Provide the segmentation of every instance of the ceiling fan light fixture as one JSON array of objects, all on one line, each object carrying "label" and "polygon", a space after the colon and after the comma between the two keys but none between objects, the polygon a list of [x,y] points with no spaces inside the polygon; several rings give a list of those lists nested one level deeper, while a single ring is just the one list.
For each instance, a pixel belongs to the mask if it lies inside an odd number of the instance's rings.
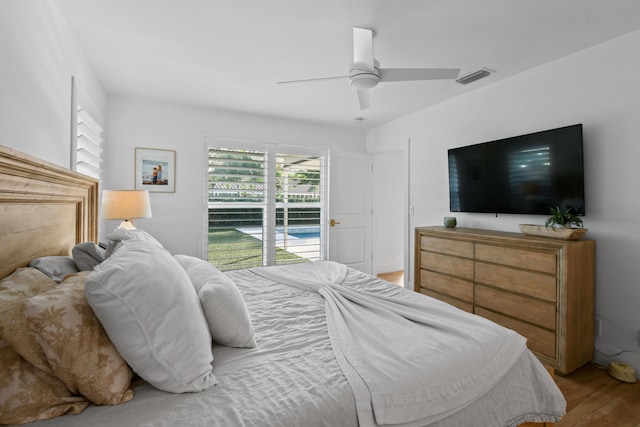
[{"label": "ceiling fan light fixture", "polygon": [[483,78],[488,77],[491,73],[491,71],[483,67],[482,69],[471,72],[464,75],[455,80],[458,83],[464,85],[471,83]]},{"label": "ceiling fan light fixture", "polygon": [[375,66],[373,70],[363,69],[356,67],[352,67],[349,72],[350,82],[351,86],[357,89],[371,89],[375,87],[381,81],[379,70]]},{"label": "ceiling fan light fixture", "polygon": [[372,74],[361,74],[351,78],[351,86],[357,89],[369,89],[373,88],[377,85],[380,80],[379,76]]}]

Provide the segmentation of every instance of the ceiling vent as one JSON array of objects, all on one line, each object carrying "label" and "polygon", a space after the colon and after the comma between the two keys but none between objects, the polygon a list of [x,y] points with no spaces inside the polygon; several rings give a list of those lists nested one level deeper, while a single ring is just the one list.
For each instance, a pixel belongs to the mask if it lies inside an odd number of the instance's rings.
[{"label": "ceiling vent", "polygon": [[483,67],[482,69],[468,73],[456,79],[456,82],[460,84],[465,85],[486,77],[490,75],[491,71]]}]

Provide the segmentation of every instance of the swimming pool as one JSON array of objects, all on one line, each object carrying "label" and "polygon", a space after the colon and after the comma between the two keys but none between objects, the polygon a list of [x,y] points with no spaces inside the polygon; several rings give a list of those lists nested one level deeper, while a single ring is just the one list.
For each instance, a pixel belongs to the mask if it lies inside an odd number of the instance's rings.
[{"label": "swimming pool", "polygon": [[[288,236],[301,239],[310,238],[320,238],[320,226],[291,226],[287,229],[288,231]],[[284,227],[276,227],[276,233],[284,233]]]}]

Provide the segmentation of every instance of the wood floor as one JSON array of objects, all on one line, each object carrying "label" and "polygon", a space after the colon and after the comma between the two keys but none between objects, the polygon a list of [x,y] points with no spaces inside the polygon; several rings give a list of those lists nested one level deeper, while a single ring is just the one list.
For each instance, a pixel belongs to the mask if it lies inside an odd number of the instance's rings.
[{"label": "wood floor", "polygon": [[609,376],[606,369],[589,364],[566,376],[556,375],[556,382],[567,400],[567,414],[554,427],[640,427],[640,382],[630,384],[621,382]]},{"label": "wood floor", "polygon": [[[609,376],[607,369],[588,364],[566,376],[556,375],[556,382],[567,400],[567,412],[560,422],[556,423],[554,427],[640,427],[640,381],[633,384],[623,383]],[[379,273],[378,277],[393,283],[402,285],[403,281],[403,272]]]},{"label": "wood floor", "polygon": [[377,274],[377,278],[378,277],[389,282],[402,286],[404,282],[404,272],[402,271],[398,271],[396,272],[381,273]]}]

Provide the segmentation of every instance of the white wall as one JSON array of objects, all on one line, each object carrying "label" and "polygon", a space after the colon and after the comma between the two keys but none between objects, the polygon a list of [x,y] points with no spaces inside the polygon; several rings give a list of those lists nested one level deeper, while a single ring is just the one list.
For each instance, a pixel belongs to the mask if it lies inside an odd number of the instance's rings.
[{"label": "white wall", "polygon": [[[640,373],[640,348],[637,337],[640,321],[640,195],[637,186],[640,181],[640,82],[640,30],[575,54],[394,121],[368,132],[367,137],[368,152],[391,150],[396,142],[411,138],[411,199],[416,211],[411,226],[440,225],[444,216],[449,214],[447,159],[446,149],[583,122],[586,178],[586,208],[585,225],[589,230],[587,237],[597,240],[596,283],[596,315],[602,322],[602,336],[596,336],[596,361],[607,365],[611,358],[604,355],[624,352],[614,358],[632,364]],[[545,216],[470,214],[456,213],[459,226],[518,232],[519,223],[544,223]]]},{"label": "white wall", "polygon": [[[153,102],[124,97],[109,97],[108,120],[109,147],[105,155],[106,171],[103,189],[134,189],[134,158],[135,148],[156,148],[176,151],[176,193],[151,193],[153,219],[136,220],[137,226],[148,231],[161,241],[170,252],[198,256],[203,245],[203,228],[205,164],[203,135],[207,135],[252,141],[332,148],[363,153],[365,149],[365,134],[361,131],[353,131],[319,125],[203,108]],[[105,229],[110,232],[118,223],[110,221],[100,232],[103,241]]]},{"label": "white wall", "polygon": [[53,0],[26,1],[22,0],[1,0],[0,5],[0,91],[0,144],[49,161],[64,167],[70,167],[71,76],[75,75],[78,82],[94,102],[97,114],[103,116],[106,110],[106,95],[100,83],[75,44],[70,31]]}]

